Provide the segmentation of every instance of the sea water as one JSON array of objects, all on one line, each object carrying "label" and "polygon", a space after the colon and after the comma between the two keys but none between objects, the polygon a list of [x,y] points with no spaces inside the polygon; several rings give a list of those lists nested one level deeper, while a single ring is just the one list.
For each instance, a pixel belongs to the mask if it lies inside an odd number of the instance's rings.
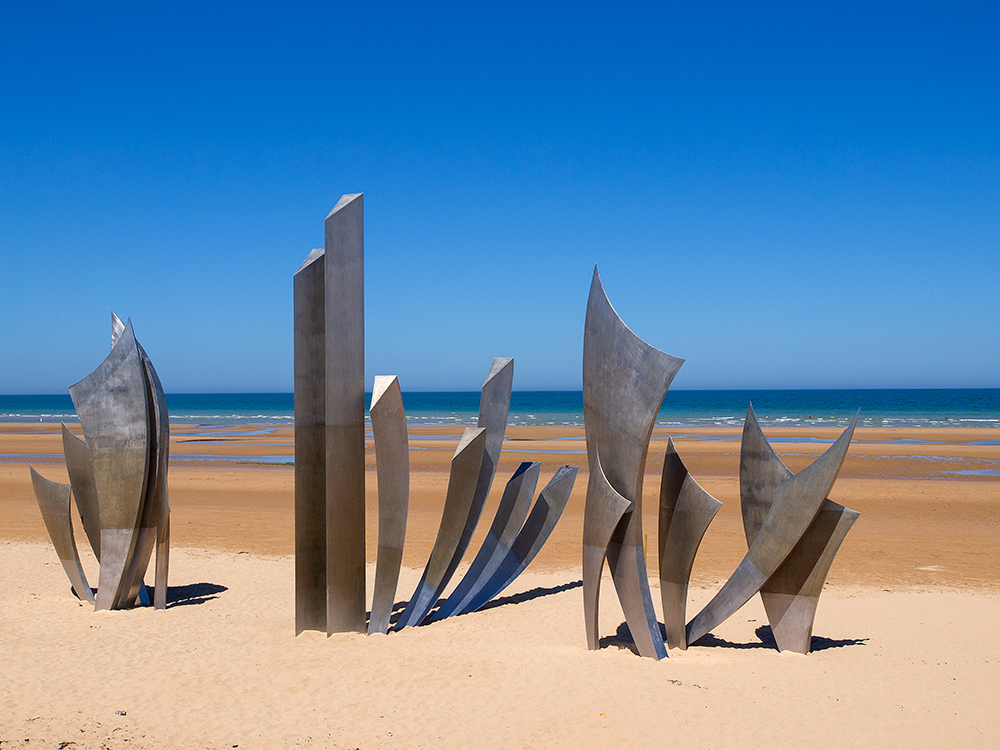
[{"label": "sea water", "polygon": [[[877,427],[1000,427],[1000,389],[863,389],[839,390],[668,390],[657,416],[658,426],[741,426],[751,402],[760,423],[775,426],[819,425],[843,427],[860,410],[859,425]],[[292,393],[229,393],[221,394],[167,394],[171,423],[227,426],[248,425],[292,425],[294,399]],[[509,421],[513,425],[583,425],[582,391],[516,391],[512,394]],[[409,425],[471,425],[478,421],[479,391],[463,392],[403,392],[403,399]],[[77,420],[69,393],[53,395],[0,395],[0,422],[71,422]]]}]

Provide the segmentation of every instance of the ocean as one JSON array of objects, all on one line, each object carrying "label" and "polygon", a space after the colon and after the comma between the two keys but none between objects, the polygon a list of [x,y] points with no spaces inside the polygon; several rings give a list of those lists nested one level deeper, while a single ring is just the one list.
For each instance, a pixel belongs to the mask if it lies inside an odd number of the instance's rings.
[{"label": "ocean", "polygon": [[[845,426],[859,409],[859,425],[877,427],[1000,427],[1000,389],[858,389],[848,390],[668,390],[656,420],[659,426],[741,426],[751,401],[761,424],[783,426],[810,425]],[[293,393],[226,393],[218,394],[167,394],[171,423],[228,426],[256,424],[275,426],[293,424]],[[509,423],[513,425],[583,425],[582,391],[516,391],[512,395]],[[479,391],[466,392],[414,392],[402,394],[409,424],[413,425],[475,425],[478,413]],[[77,420],[69,394],[48,395],[0,395],[0,422],[53,422]]]}]

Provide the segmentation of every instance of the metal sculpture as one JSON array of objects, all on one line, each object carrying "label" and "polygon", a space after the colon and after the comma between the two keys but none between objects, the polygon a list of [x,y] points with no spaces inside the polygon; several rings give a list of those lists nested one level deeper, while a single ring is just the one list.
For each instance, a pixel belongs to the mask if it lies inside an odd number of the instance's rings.
[{"label": "metal sculpture", "polygon": [[537,462],[522,462],[507,484],[490,530],[466,575],[448,598],[436,611],[435,617],[439,619],[466,611],[466,606],[482,589],[492,576],[508,552],[512,543],[523,525],[531,505],[531,501],[539,476],[541,464]]},{"label": "metal sculpture", "polygon": [[585,511],[583,563],[584,605],[588,647],[599,648],[598,607],[601,571],[606,558],[627,622],[640,654],[658,659],[666,655],[648,585],[643,544],[641,509],[643,475],[647,450],[654,419],[667,388],[684,360],[653,348],[634,335],[615,312],[606,295],[595,267],[587,309],[584,339],[583,372],[584,417],[590,473]]},{"label": "metal sculpture", "polygon": [[462,611],[471,612],[478,610],[508,587],[530,564],[546,542],[562,514],[573,488],[577,472],[575,467],[565,466],[559,469],[539,495],[525,523],[491,577],[483,585],[481,589],[469,602]]},{"label": "metal sculpture", "polygon": [[408,442],[403,404],[398,379],[394,376],[376,376],[371,399],[370,414],[375,447],[378,490],[378,554],[373,599],[367,634],[387,632],[395,596],[402,559],[408,509],[409,475]]},{"label": "metal sculpture", "polygon": [[[95,609],[117,609],[133,607],[137,600],[149,604],[144,578],[154,547],[157,553],[155,604],[160,610],[166,607],[169,536],[169,507],[167,488],[169,420],[164,391],[151,361],[137,341],[130,321],[124,324],[112,312],[112,350],[95,372],[69,388],[86,440],[80,440],[63,425],[62,432],[68,474],[86,534],[100,566]],[[32,472],[37,497],[48,527],[55,485]],[[52,538],[63,559],[79,559],[71,528],[70,534]],[[78,588],[74,573],[70,575],[79,594],[90,596]],[[71,558],[64,557],[69,545],[73,548]],[[69,489],[65,501],[68,510]]]},{"label": "metal sculpture", "polygon": [[344,195],[325,219],[325,249],[312,251],[294,277],[296,432],[296,631],[315,629],[328,632],[366,631],[364,430],[365,424],[364,364],[364,229],[363,194]]},{"label": "metal sculpture", "polygon": [[478,427],[485,430],[485,440],[482,464],[471,505],[459,538],[457,547],[448,565],[439,590],[438,596],[450,580],[462,559],[477,525],[490,490],[498,463],[508,418],[513,376],[513,358],[499,357],[494,359],[481,391],[481,396],[478,420]]},{"label": "metal sculpture", "polygon": [[95,604],[95,597],[87,581],[80,559],[74,536],[71,513],[71,486],[54,482],[39,475],[34,469],[29,467],[34,491],[42,514],[43,520],[59,559],[77,597]]},{"label": "metal sculpture", "polygon": [[[815,520],[842,466],[857,420],[857,415],[847,429],[826,452],[802,472],[787,477],[778,484],[770,507],[743,560],[725,585],[695,618],[686,626],[686,643],[693,643],[716,627],[746,603],[780,568]],[[772,476],[781,473],[772,471]]]},{"label": "metal sculpture", "polygon": [[[759,590],[778,649],[806,653],[810,652],[812,632],[818,600],[835,555],[859,513],[826,499],[812,523],[784,561]],[[751,545],[761,529],[781,484],[793,476],[764,437],[751,404],[744,425],[741,453],[740,476],[741,507],[747,543]]]},{"label": "metal sculpture", "polygon": [[672,439],[668,439],[661,479],[658,536],[659,581],[667,647],[686,649],[687,641],[685,636],[686,606],[689,581],[696,553],[706,531],[722,504],[703,489],[688,472],[676,451]]},{"label": "metal sculpture", "polygon": [[295,597],[295,635],[305,630],[326,631],[326,571],[327,546],[326,523],[326,459],[325,436],[326,427],[325,332],[325,257],[323,248],[312,251],[293,277],[294,296],[294,453]]},{"label": "metal sculpture", "polygon": [[475,498],[476,485],[482,468],[486,444],[486,429],[481,427],[470,427],[465,430],[452,458],[449,484],[437,538],[420,580],[397,624],[398,628],[421,624],[437,601],[446,583],[446,577],[450,562],[459,554],[459,543]]},{"label": "metal sculpture", "polygon": [[[482,388],[477,428],[468,428],[452,460],[452,472],[438,536],[420,582],[398,622],[398,627],[421,624],[434,607],[461,561],[479,519],[495,473],[506,427],[513,376],[513,358],[495,358]],[[470,487],[468,472],[472,471],[475,466],[475,484]]]}]

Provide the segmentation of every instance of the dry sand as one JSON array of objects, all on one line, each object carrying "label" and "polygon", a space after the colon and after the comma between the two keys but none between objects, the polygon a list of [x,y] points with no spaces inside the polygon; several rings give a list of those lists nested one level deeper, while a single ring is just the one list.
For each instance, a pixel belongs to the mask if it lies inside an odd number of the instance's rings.
[{"label": "dry sand", "polygon": [[[51,479],[67,482],[58,432],[52,425],[0,425],[0,743],[0,747],[358,747],[686,747],[937,747],[956,744],[999,745],[1000,731],[994,708],[1000,688],[1000,479],[950,473],[1000,468],[1000,430],[859,430],[831,498],[862,512],[834,565],[818,612],[813,653],[805,656],[774,651],[758,598],[717,629],[713,641],[658,663],[634,656],[610,580],[605,582],[601,620],[605,649],[591,653],[585,649],[580,582],[580,544],[586,475],[582,471],[564,517],[534,566],[488,610],[384,636],[293,634],[293,470],[264,463],[292,456],[291,431],[173,429],[170,480],[172,513],[171,604],[167,611],[96,612],[75,600],[44,531],[31,491],[27,462]],[[746,551],[738,509],[738,429],[687,430],[674,442],[693,474],[725,504],[707,535],[695,567],[690,614],[707,601]],[[412,484],[407,546],[397,600],[408,599],[434,540],[457,430],[439,427],[411,433]],[[510,427],[497,481],[466,564],[488,526],[505,479],[522,459],[543,461],[543,483],[563,463],[586,466],[581,429]],[[791,469],[798,471],[827,446],[801,438],[832,439],[836,430],[765,430]],[[655,550],[658,473],[666,435],[657,429],[651,446],[643,515],[650,549]],[[369,557],[374,564],[376,522],[374,471],[369,474]],[[97,562],[81,549],[90,582],[97,582]]]}]

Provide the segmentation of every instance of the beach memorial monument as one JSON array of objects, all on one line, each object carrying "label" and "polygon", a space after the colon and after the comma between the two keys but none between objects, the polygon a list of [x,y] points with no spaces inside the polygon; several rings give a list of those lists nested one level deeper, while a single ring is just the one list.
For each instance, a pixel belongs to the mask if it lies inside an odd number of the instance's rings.
[{"label": "beach memorial monument", "polygon": [[[400,387],[396,376],[376,376],[370,408],[378,488],[379,537],[372,610],[365,621],[364,311],[363,282],[364,249],[363,193],[343,195],[325,221],[325,247],[311,251],[293,277],[294,318],[295,546],[295,631],[386,633],[389,627],[402,559],[409,494],[408,438]],[[438,534],[418,586],[397,620],[396,629],[425,622],[458,568],[479,521],[498,466],[509,411],[513,376],[513,358],[499,357],[494,360],[482,388],[478,424],[466,429],[455,451]],[[558,521],[572,489],[576,469],[560,469],[528,510],[540,468],[527,463],[512,479],[490,532],[470,571],[439,616],[477,609],[511,583],[537,554]]]},{"label": "beach memorial monument", "polygon": [[[859,514],[827,499],[846,454],[858,417],[817,461],[796,475],[786,468],[763,436],[751,405],[744,425],[740,470],[741,508],[749,551],[735,572],[705,608],[685,625],[688,585],[697,549],[721,505],[692,478],[669,438],[664,458],[660,491],[658,539],[659,577],[666,646],[684,649],[714,629],[759,591],[778,649],[809,653],[818,598],[836,553]],[[653,424],[662,398],[683,361],[655,349],[633,335],[611,307],[595,267],[585,322],[583,371],[585,428],[590,471],[585,510],[583,540],[584,611],[588,648],[599,649],[598,607],[601,573],[606,559],[638,654],[658,659],[668,655],[649,593],[641,525],[642,477]]]},{"label": "beach memorial monument", "polygon": [[[156,554],[154,605],[158,610],[166,607],[169,543],[169,504],[167,486],[169,419],[164,392],[152,362],[135,338],[131,322],[124,323],[112,312],[112,345],[110,354],[94,372],[69,389],[85,437],[82,441],[61,425],[70,486],[48,482],[32,469],[33,486],[51,538],[77,596],[95,602],[95,609],[125,609],[150,600],[143,580],[155,546]],[[75,499],[84,530],[100,566],[96,598],[83,577],[70,517],[70,492]]]}]

